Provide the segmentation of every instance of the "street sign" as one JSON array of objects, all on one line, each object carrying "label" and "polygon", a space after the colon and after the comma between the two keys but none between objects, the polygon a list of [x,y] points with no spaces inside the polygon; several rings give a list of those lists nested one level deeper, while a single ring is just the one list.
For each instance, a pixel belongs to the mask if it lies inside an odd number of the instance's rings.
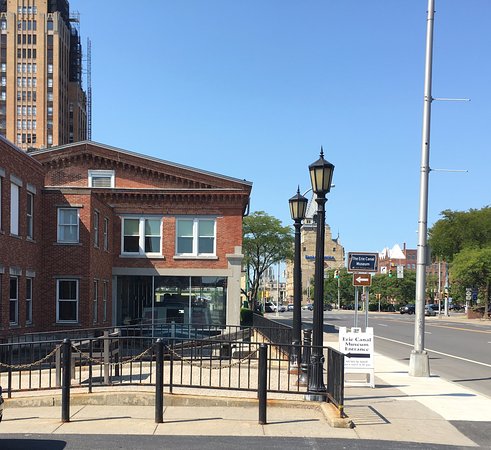
[{"label": "street sign", "polygon": [[353,286],[371,286],[371,274],[353,274]]},{"label": "street sign", "polygon": [[349,330],[345,327],[339,327],[339,351],[345,355],[345,367],[356,368],[373,368],[373,360],[374,348],[373,331],[373,327],[368,327],[365,332],[362,332],[360,328],[352,328]]},{"label": "street sign", "polygon": [[404,266],[402,265],[397,265],[397,278],[400,279],[404,278]]},{"label": "street sign", "polygon": [[348,252],[348,272],[377,272],[378,268],[378,253],[352,252]]},{"label": "street sign", "polygon": [[472,300],[472,288],[466,288],[466,301],[468,301]]}]

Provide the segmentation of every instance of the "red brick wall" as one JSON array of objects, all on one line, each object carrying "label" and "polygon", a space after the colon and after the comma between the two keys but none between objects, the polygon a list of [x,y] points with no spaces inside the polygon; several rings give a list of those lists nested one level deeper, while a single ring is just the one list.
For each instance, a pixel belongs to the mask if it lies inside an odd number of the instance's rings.
[{"label": "red brick wall", "polygon": [[[6,141],[0,138],[0,166],[5,172],[1,180],[1,214],[0,237],[0,264],[5,272],[0,275],[0,336],[25,332],[26,312],[25,296],[26,276],[26,270],[36,272],[33,281],[33,306],[37,304],[42,293],[41,284],[43,273],[41,247],[40,243],[42,239],[42,191],[44,171],[41,165],[35,160]],[[10,208],[11,174],[23,181],[19,193],[19,236],[11,236],[10,231]],[[18,268],[22,271],[18,279],[18,325],[13,326],[9,325],[9,285],[11,268]],[[26,213],[27,201],[27,182],[35,187],[33,223],[33,240],[27,238],[27,217]],[[28,330],[36,329],[37,325],[35,318],[33,325],[29,325]]]}]

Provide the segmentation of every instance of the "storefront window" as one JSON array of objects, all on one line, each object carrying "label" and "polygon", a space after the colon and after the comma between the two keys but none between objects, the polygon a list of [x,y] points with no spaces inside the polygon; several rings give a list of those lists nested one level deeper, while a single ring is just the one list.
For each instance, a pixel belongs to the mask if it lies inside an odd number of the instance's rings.
[{"label": "storefront window", "polygon": [[132,325],[136,324],[155,325],[170,323],[190,325],[221,326],[226,325],[226,301],[227,277],[151,276],[119,276],[117,283],[118,300],[117,309],[117,325]]}]

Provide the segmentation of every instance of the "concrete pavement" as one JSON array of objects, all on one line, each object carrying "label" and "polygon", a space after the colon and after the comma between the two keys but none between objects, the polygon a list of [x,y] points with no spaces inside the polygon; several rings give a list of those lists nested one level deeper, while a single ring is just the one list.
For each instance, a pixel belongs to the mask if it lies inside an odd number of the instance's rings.
[{"label": "concrete pavement", "polygon": [[[164,399],[164,424],[154,424],[153,391],[116,391],[117,387],[111,388],[111,393],[77,394],[72,399],[70,423],[61,423],[61,408],[57,403],[60,397],[48,395],[8,399],[3,421],[0,425],[1,434],[17,433],[42,434],[99,434],[217,436],[268,436],[352,439],[363,439],[449,445],[453,446],[491,448],[491,436],[486,443],[486,435],[475,440],[472,433],[465,433],[465,427],[457,427],[452,424],[471,421],[489,426],[491,422],[491,399],[456,384],[437,377],[417,378],[408,376],[408,364],[375,354],[376,387],[347,387],[345,391],[345,411],[354,424],[353,428],[334,428],[331,411],[320,408],[321,404],[287,399],[272,399],[268,401],[267,425],[258,425],[258,402],[253,398],[237,398],[233,391],[201,395],[188,395],[186,389],[175,395],[166,393]],[[325,334],[326,343],[336,346],[333,335]]]}]

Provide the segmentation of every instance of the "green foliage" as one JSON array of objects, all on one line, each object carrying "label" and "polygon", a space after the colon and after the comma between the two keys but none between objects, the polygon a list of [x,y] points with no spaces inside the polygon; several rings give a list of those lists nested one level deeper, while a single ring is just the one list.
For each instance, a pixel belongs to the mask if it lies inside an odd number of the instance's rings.
[{"label": "green foliage", "polygon": [[441,213],[442,219],[438,220],[430,229],[428,243],[432,251],[433,256],[438,256],[447,261],[451,262],[456,254],[457,254],[463,249],[469,247],[476,247],[480,248],[491,245],[491,207],[488,206],[478,210],[474,209],[467,211],[456,211],[446,210]]},{"label": "green foliage", "polygon": [[480,291],[480,298],[484,301],[486,308],[489,300],[491,273],[491,246],[481,248],[465,248],[458,253],[454,258],[451,267],[451,281],[457,285],[462,290],[468,287],[477,287]]},{"label": "green foliage", "polygon": [[240,313],[240,322],[241,326],[252,326],[253,324],[253,311],[250,309],[245,308],[241,308]]},{"label": "green foliage", "polygon": [[292,231],[290,227],[283,227],[280,221],[262,211],[258,211],[251,214],[243,219],[243,245],[244,261],[249,273],[249,298],[255,303],[257,300],[259,285],[261,277],[268,268],[277,263],[285,260],[293,258],[293,246],[294,240]]},{"label": "green foliage", "polygon": [[[346,268],[339,269],[327,270],[325,271],[324,290],[324,301],[328,303],[337,304],[338,294],[338,279],[333,277],[335,270],[339,270],[339,282],[340,300],[341,306],[355,303],[354,302],[354,290],[352,284],[352,275],[347,272]],[[314,287],[312,282],[311,295],[313,296]]]},{"label": "green foliage", "polygon": [[370,295],[372,300],[379,293],[381,297],[381,301],[388,304],[390,300],[399,303],[407,303],[414,302],[416,285],[416,272],[406,270],[404,273],[404,278],[400,279],[396,277],[390,277],[385,274],[378,274],[372,277],[372,285],[370,289]]}]

